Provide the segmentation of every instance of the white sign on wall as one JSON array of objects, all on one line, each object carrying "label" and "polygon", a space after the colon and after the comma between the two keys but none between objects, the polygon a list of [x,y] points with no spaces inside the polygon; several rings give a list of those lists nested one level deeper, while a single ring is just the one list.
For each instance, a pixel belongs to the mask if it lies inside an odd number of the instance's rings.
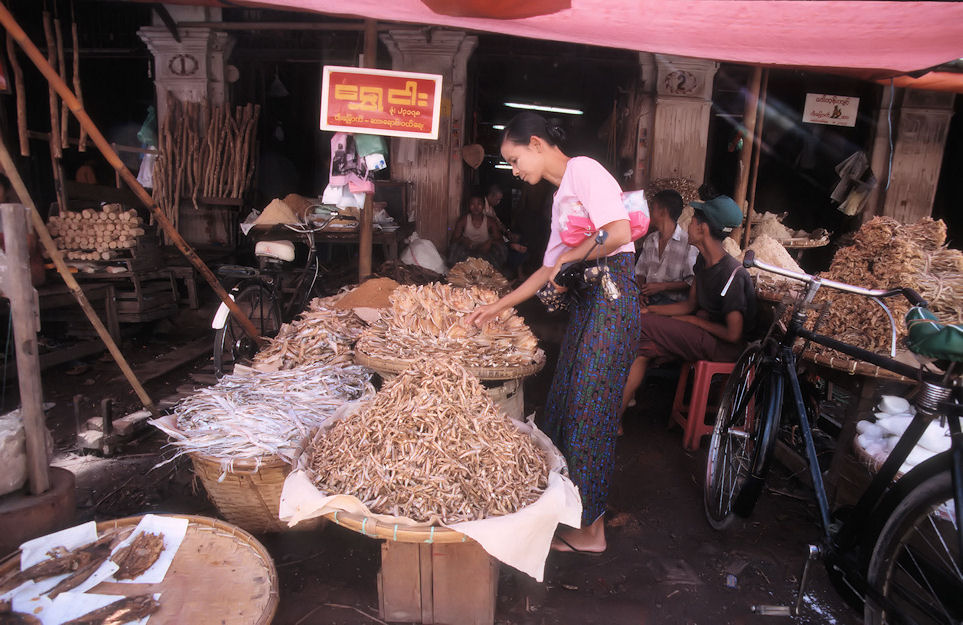
[{"label": "white sign on wall", "polygon": [[824,94],[816,94],[808,93],[806,99],[802,120],[803,122],[852,127],[855,126],[858,110],[859,98],[848,96],[840,96]]}]

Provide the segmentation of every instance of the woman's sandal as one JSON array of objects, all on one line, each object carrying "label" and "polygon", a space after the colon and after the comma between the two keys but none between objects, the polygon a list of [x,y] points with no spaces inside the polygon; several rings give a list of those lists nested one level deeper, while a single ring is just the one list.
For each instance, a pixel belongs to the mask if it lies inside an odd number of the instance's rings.
[{"label": "woman's sandal", "polygon": [[604,550],[600,551],[595,551],[580,549],[575,547],[560,535],[556,535],[553,539],[561,542],[567,549],[558,549],[554,543],[550,549],[559,553],[571,553],[592,556],[601,556],[604,552]]}]

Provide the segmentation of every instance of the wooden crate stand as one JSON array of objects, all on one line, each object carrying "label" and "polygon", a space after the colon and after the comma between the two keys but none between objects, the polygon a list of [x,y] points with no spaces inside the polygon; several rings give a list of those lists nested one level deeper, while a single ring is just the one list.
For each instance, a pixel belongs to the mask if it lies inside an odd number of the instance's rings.
[{"label": "wooden crate stand", "polygon": [[444,625],[493,625],[497,593],[498,563],[476,542],[469,540],[459,543],[418,543],[382,541],[382,565],[378,577],[379,611],[383,620]]}]

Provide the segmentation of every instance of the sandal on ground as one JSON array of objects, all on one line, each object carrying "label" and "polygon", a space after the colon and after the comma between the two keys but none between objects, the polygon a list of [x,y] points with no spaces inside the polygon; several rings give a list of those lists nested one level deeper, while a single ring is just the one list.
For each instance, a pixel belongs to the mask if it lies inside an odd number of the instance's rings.
[{"label": "sandal on ground", "polygon": [[[604,550],[596,551],[580,549],[575,547],[560,535],[556,535],[551,546],[551,550],[561,553],[569,553],[580,554],[590,556],[601,556],[604,552]],[[560,545],[556,541],[557,541],[566,548],[560,548]]]}]

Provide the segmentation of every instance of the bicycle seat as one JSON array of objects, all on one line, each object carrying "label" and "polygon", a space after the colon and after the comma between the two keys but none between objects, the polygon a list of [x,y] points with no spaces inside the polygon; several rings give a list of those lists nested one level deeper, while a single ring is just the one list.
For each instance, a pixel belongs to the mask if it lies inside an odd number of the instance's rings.
[{"label": "bicycle seat", "polygon": [[938,360],[963,361],[963,325],[942,324],[932,312],[925,308],[917,306],[910,309],[905,318],[908,330],[907,344],[911,351]]},{"label": "bicycle seat", "polygon": [[255,255],[258,257],[267,258],[289,262],[293,261],[295,257],[295,247],[293,241],[281,240],[273,241],[260,241],[256,243],[255,250]]}]

